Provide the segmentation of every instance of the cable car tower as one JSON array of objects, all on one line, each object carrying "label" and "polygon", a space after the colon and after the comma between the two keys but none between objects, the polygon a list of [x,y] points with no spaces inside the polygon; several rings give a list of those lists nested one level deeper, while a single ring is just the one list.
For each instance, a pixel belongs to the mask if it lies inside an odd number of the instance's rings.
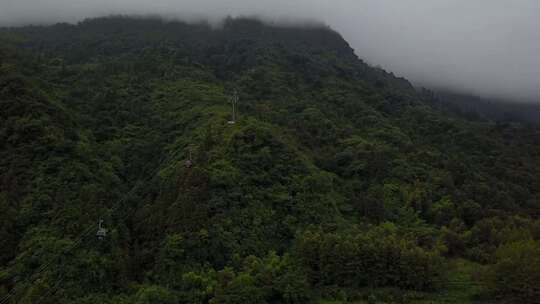
[{"label": "cable car tower", "polygon": [[239,99],[238,92],[235,90],[232,97],[229,98],[229,102],[231,103],[232,107],[232,118],[229,122],[228,120],[228,124],[235,124],[236,122],[237,106]]}]

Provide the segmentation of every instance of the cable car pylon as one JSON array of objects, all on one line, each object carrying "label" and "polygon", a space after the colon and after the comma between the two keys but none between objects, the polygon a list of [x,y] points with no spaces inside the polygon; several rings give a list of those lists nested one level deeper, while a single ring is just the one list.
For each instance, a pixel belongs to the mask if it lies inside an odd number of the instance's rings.
[{"label": "cable car pylon", "polygon": [[235,124],[236,122],[237,106],[239,99],[238,93],[236,89],[233,94],[234,95],[229,98],[229,102],[231,103],[232,107],[232,119],[228,121],[228,124]]},{"label": "cable car pylon", "polygon": [[188,147],[188,158],[185,162],[185,167],[189,169],[190,168],[193,166],[192,154],[192,150],[191,147]]}]

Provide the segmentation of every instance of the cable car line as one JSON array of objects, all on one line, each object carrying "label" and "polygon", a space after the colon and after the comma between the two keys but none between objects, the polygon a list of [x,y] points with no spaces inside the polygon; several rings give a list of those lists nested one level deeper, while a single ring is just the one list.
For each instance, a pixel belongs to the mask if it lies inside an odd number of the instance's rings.
[{"label": "cable car line", "polygon": [[[165,158],[162,157],[156,169],[152,173],[147,180],[143,181],[141,177],[146,169],[150,164],[149,164],[142,170],[141,174],[135,184],[130,191],[114,204],[113,208],[109,209],[109,214],[114,214],[124,201],[129,197],[137,190],[139,186],[152,180],[160,170],[164,164],[174,158],[174,153]],[[52,265],[55,260],[54,259],[40,266],[37,271],[22,281],[25,285],[31,281],[31,286],[38,280],[40,275]],[[67,254],[80,245],[86,236],[92,232],[95,226],[91,225],[83,231],[68,249],[62,252],[63,254]],[[229,100],[232,106],[232,120],[228,121],[229,124],[235,124],[237,116],[237,106],[239,99],[238,92],[236,89]],[[99,240],[103,240],[107,235],[108,230],[103,227],[103,219],[100,218],[96,235]],[[10,292],[9,292],[0,300],[0,304],[5,304],[12,297],[18,293],[14,287]],[[187,168],[191,168],[193,166],[191,146],[189,149],[189,157],[185,164]],[[132,212],[128,212],[125,216],[121,218],[121,221],[125,221]]]}]

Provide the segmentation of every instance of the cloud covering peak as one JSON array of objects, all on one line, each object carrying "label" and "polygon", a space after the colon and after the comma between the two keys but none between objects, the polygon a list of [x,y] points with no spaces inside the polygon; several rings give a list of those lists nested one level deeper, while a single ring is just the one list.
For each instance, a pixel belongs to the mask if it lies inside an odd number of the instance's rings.
[{"label": "cloud covering peak", "polygon": [[60,22],[76,22],[86,18],[117,14],[154,14],[191,21],[204,20],[217,23],[226,16],[258,16],[275,22],[290,23],[297,21],[317,20],[325,23],[341,33],[350,43],[360,57],[370,63],[379,65],[420,85],[458,90],[484,96],[536,101],[540,102],[540,1],[532,0],[338,0],[154,0],[0,0],[0,25],[45,24]]}]

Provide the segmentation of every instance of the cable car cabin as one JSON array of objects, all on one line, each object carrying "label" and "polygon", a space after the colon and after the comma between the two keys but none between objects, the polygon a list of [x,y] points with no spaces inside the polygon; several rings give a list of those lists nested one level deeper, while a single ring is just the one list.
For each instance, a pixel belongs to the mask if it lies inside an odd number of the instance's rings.
[{"label": "cable car cabin", "polygon": [[100,220],[98,229],[96,233],[96,235],[99,240],[103,240],[107,235],[107,229],[103,228],[102,224],[103,222],[103,220]]},{"label": "cable car cabin", "polygon": [[190,160],[186,160],[185,164],[186,168],[191,168],[193,166],[193,162]]}]

